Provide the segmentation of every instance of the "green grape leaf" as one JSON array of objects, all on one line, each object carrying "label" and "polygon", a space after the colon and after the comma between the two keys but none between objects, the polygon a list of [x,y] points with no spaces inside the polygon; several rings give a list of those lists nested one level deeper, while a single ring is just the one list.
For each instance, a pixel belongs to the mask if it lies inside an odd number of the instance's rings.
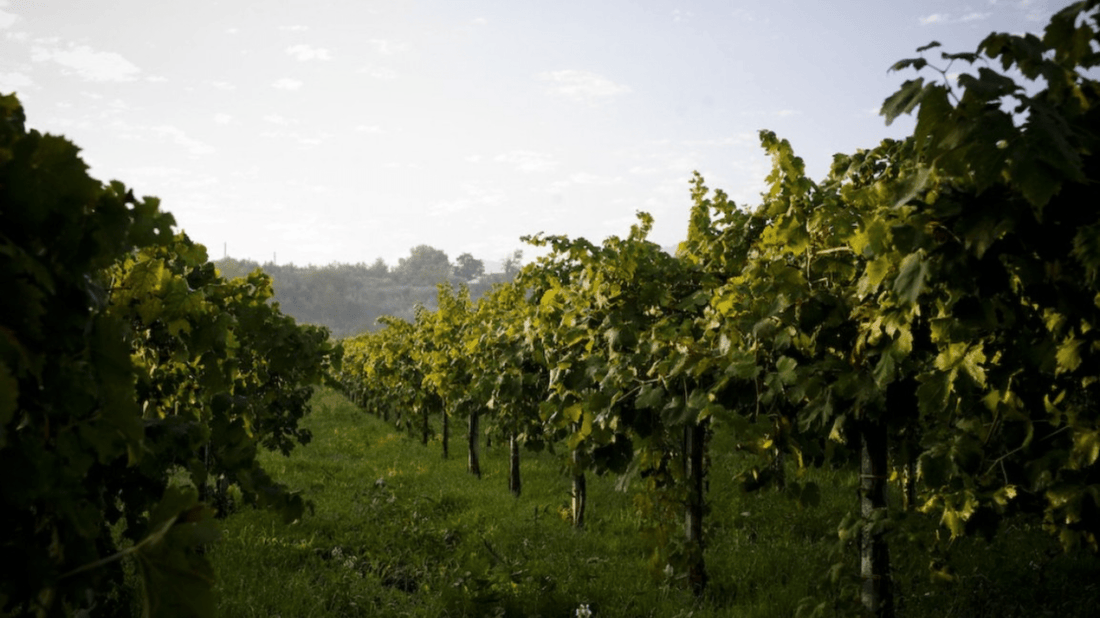
[{"label": "green grape leaf", "polygon": [[928,375],[922,376],[917,390],[918,406],[923,417],[936,418],[947,406],[951,392],[951,374],[944,372],[935,372]]},{"label": "green grape leaf", "polygon": [[652,384],[646,384],[641,387],[635,401],[635,406],[640,409],[650,409],[657,410],[663,407],[666,396],[663,388],[658,385]]},{"label": "green grape leaf", "polygon": [[923,291],[929,274],[928,267],[918,252],[907,254],[900,264],[898,274],[894,282],[893,289],[901,301],[911,304],[916,304],[919,296]]},{"label": "green grape leaf", "polygon": [[1093,430],[1075,432],[1073,443],[1073,447],[1070,456],[1071,469],[1084,469],[1095,464],[1100,455],[1100,431]]},{"label": "green grape leaf", "polygon": [[879,114],[885,116],[888,127],[900,115],[909,113],[919,105],[926,92],[923,78],[905,81],[897,92],[893,94],[884,101]]},{"label": "green grape leaf", "polygon": [[205,557],[194,549],[209,542],[218,535],[211,516],[200,522],[186,522],[174,525],[165,539],[139,554],[139,562],[145,585],[144,616],[214,616],[216,607],[213,591],[215,576],[213,568]]},{"label": "green grape leaf", "polygon": [[892,263],[889,257],[884,255],[876,258],[866,263],[864,275],[859,282],[857,293],[861,297],[865,296],[875,290],[882,282],[890,271]]},{"label": "green grape leaf", "polygon": [[583,405],[580,403],[576,403],[566,407],[563,411],[564,418],[573,423],[580,421],[583,414]]},{"label": "green grape leaf", "polygon": [[776,369],[779,380],[783,383],[789,385],[794,383],[797,379],[797,375],[796,371],[797,363],[794,359],[787,356],[781,356],[776,363]]},{"label": "green grape leaf", "polygon": [[1056,373],[1072,372],[1080,366],[1082,361],[1079,348],[1085,341],[1071,337],[1063,342],[1058,348],[1056,355],[1057,365]]},{"label": "green grape leaf", "polygon": [[977,53],[971,52],[950,53],[942,52],[941,54],[941,58],[947,60],[963,60],[967,62],[972,63],[978,60],[979,56]]},{"label": "green grape leaf", "polygon": [[893,355],[889,353],[882,354],[874,370],[873,375],[876,385],[880,388],[884,388],[895,379],[896,365]]},{"label": "green grape leaf", "polygon": [[1086,276],[1089,284],[1095,284],[1097,280],[1097,275],[1100,270],[1100,222],[1080,227],[1074,236],[1073,243],[1072,255],[1085,269]]},{"label": "green grape leaf", "polygon": [[918,71],[927,66],[927,61],[923,58],[914,58],[910,59],[904,59],[897,62],[890,67],[889,71],[893,72],[896,71],[911,67]]}]

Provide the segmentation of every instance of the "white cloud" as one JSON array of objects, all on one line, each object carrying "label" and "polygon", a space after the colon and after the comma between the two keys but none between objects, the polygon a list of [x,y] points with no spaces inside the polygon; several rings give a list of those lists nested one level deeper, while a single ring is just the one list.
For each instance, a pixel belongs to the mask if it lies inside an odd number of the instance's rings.
[{"label": "white cloud", "polygon": [[776,112],[775,111],[775,115],[779,117],[788,117],[802,114],[802,112],[798,110],[784,109]]},{"label": "white cloud", "polygon": [[392,69],[380,67],[369,67],[361,70],[360,72],[365,73],[371,77],[376,79],[389,80],[398,78],[398,73]]},{"label": "white cloud", "polygon": [[494,188],[488,188],[470,183],[461,186],[467,196],[460,198],[438,202],[431,207],[430,214],[434,216],[449,214],[465,211],[480,206],[496,206],[502,204],[505,200],[505,195],[501,190]]},{"label": "white cloud", "polygon": [[[1037,7],[1026,12],[1025,19],[1032,22],[1046,22],[1050,16],[1050,12],[1043,10],[1043,7]],[[1028,4],[1022,4],[1021,6],[1026,8]]]},{"label": "white cloud", "polygon": [[231,172],[230,175],[235,178],[251,181],[259,179],[261,172],[260,166],[256,165],[252,165],[247,167],[234,168]]},{"label": "white cloud", "polygon": [[0,29],[5,29],[12,26],[19,18],[17,15],[0,10]]},{"label": "white cloud", "polygon": [[622,232],[637,224],[638,220],[636,215],[624,215],[617,217],[605,218],[600,222],[602,227],[609,234],[622,234]]},{"label": "white cloud", "polygon": [[316,48],[303,44],[299,44],[287,48],[286,53],[295,57],[298,61],[321,60],[332,60],[329,50],[322,48]]},{"label": "white cloud", "polygon": [[300,25],[292,25],[290,26],[280,26],[279,30],[283,31],[298,32],[303,32],[309,30],[308,26]]},{"label": "white cloud", "polygon": [[152,83],[165,83],[169,81],[167,77],[156,75],[158,76],[150,76],[146,78],[146,81]]},{"label": "white cloud", "polygon": [[152,132],[156,135],[170,140],[174,143],[184,148],[193,156],[200,156],[212,153],[214,149],[208,145],[200,141],[190,137],[183,131],[176,127],[168,125],[152,126]]},{"label": "white cloud", "polygon": [[985,13],[973,12],[959,18],[959,22],[965,22],[981,20],[988,18],[992,13]]},{"label": "white cloud", "polygon": [[29,33],[25,32],[9,32],[5,33],[5,39],[18,42],[23,42],[28,41],[30,37]]},{"label": "white cloud", "polygon": [[356,132],[365,133],[377,134],[382,132],[382,128],[376,125],[363,125],[362,124],[355,126],[353,130]]},{"label": "white cloud", "polygon": [[335,192],[334,187],[330,185],[292,179],[287,182],[288,186],[304,191],[311,194],[320,194],[329,195]]},{"label": "white cloud", "polygon": [[222,81],[208,81],[207,84],[211,86],[220,90],[230,91],[235,89],[234,85],[228,82]]},{"label": "white cloud", "polygon": [[472,183],[467,183],[462,185],[463,190],[474,199],[483,204],[498,204],[503,203],[505,197],[503,192],[497,188],[491,188]]},{"label": "white cloud", "polygon": [[297,142],[300,146],[309,147],[320,145],[332,137],[330,133],[324,132],[308,135],[297,132],[277,131],[264,131],[260,133],[261,137]]},{"label": "white cloud", "polygon": [[163,188],[174,189],[195,189],[211,187],[220,183],[215,176],[198,173],[193,169],[187,169],[164,166],[150,165],[144,166],[127,167],[121,170],[133,185],[147,185],[156,186],[158,190]]},{"label": "white cloud", "polygon": [[516,150],[494,157],[494,161],[512,165],[519,171],[527,173],[536,172],[544,172],[551,171],[558,166],[558,161],[548,154],[525,150]]},{"label": "white cloud", "polygon": [[375,47],[376,51],[383,55],[391,55],[408,50],[408,44],[398,43],[384,39],[371,39],[370,43]]},{"label": "white cloud", "polygon": [[751,23],[760,22],[766,24],[770,22],[770,19],[766,18],[761,18],[756,14],[744,8],[737,8],[732,11],[730,15],[736,22]]},{"label": "white cloud", "polygon": [[140,72],[139,68],[115,52],[98,52],[87,46],[80,46],[71,46],[66,49],[51,49],[37,46],[32,49],[32,60],[37,62],[52,61],[75,72],[78,76],[87,81],[102,82],[118,82],[133,81]]},{"label": "white cloud", "polygon": [[571,184],[589,185],[604,186],[617,184],[622,182],[622,178],[617,176],[613,177],[600,176],[585,172],[571,174],[568,180]]},{"label": "white cloud", "polygon": [[[721,147],[732,146],[742,144],[752,144],[754,147],[757,142],[757,135],[745,132],[731,136],[697,140],[685,140],[680,142],[682,145],[690,147],[702,146],[707,147]],[[790,110],[782,110],[776,115],[785,116],[801,114],[801,112]]]},{"label": "white cloud", "polygon": [[674,23],[680,23],[686,21],[691,18],[694,17],[694,13],[689,11],[683,11],[679,9],[672,10],[673,20]]},{"label": "white cloud", "polygon": [[233,123],[233,118],[230,114],[224,113],[219,113],[214,116],[214,120],[217,124],[226,125]]},{"label": "white cloud", "polygon": [[484,26],[488,24],[488,19],[484,17],[479,17],[471,20],[471,24],[479,26]]},{"label": "white cloud", "polygon": [[140,176],[144,179],[158,178],[156,179],[173,178],[181,178],[186,175],[186,171],[180,168],[176,168],[163,166],[156,166],[152,165],[148,166],[126,167],[123,171],[127,172],[128,177],[132,175]]},{"label": "white cloud", "polygon": [[234,28],[229,28],[225,30],[225,34],[234,35],[239,33],[241,31],[237,28],[233,27]]},{"label": "white cloud", "polygon": [[114,111],[121,111],[125,112],[132,111],[135,109],[133,107],[121,99],[115,99],[107,104],[108,108]]},{"label": "white cloud", "polygon": [[0,74],[0,92],[7,92],[33,86],[34,82],[26,75],[20,72],[6,72]]},{"label": "white cloud", "polygon": [[622,183],[623,179],[618,176],[614,177],[600,176],[586,172],[572,173],[566,180],[558,180],[551,183],[547,189],[548,193],[559,193],[568,187],[576,185],[587,186],[610,186]]},{"label": "white cloud", "polygon": [[279,89],[292,91],[300,89],[303,84],[301,81],[289,78],[281,78],[272,84],[273,87]]},{"label": "white cloud", "polygon": [[665,162],[665,170],[680,175],[687,175],[690,171],[699,169],[700,157],[697,152],[692,152],[683,154],[670,156]]},{"label": "white cloud", "polygon": [[631,92],[630,88],[624,85],[617,84],[602,76],[591,72],[572,70],[561,70],[539,74],[541,79],[551,82],[550,92],[562,95],[577,101],[593,101]]},{"label": "white cloud", "polygon": [[264,121],[281,126],[286,126],[293,123],[291,121],[284,117],[278,114],[268,114],[262,117]]},{"label": "white cloud", "polygon": [[919,21],[921,25],[960,23],[983,20],[989,18],[991,13],[972,12],[957,17],[947,13],[935,13],[924,17],[920,17]]},{"label": "white cloud", "polygon": [[[60,131],[76,129],[87,130],[92,129],[94,125],[90,120],[84,119],[79,119],[56,117],[50,121],[51,131],[55,130]],[[128,139],[135,139],[136,136],[129,134],[123,134],[119,133],[118,136]]]},{"label": "white cloud", "polygon": [[459,199],[437,202],[430,209],[430,214],[433,216],[458,213],[470,209],[475,205],[473,200],[466,198],[459,198]]}]

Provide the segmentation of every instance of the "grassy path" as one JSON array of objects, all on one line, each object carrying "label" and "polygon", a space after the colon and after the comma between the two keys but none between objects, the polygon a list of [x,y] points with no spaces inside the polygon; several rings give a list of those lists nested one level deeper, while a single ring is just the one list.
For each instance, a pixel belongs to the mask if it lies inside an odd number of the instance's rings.
[{"label": "grassy path", "polygon": [[[775,491],[742,494],[731,479],[746,463],[718,436],[712,446],[708,560],[712,583],[707,598],[699,604],[689,594],[650,576],[632,492],[614,492],[613,479],[590,477],[588,528],[574,532],[566,518],[569,484],[556,455],[523,453],[524,495],[516,500],[507,490],[507,449],[495,446],[483,452],[483,480],[467,474],[460,440],[455,440],[452,459],[443,461],[438,443],[425,447],[363,412],[332,391],[320,391],[308,422],[315,439],[288,458],[265,454],[267,470],[314,502],[316,512],[289,526],[266,513],[244,509],[223,521],[223,541],[209,552],[217,572],[220,614],[227,617],[487,616],[574,617],[583,604],[596,616],[713,617],[723,616],[794,617],[801,599],[813,594],[831,596],[828,615],[845,615],[846,602],[823,578],[830,564],[847,556],[854,570],[854,552],[837,553],[837,523],[854,504],[854,480],[815,470],[823,495],[821,507],[803,510]],[[998,579],[994,569],[1008,570],[1021,548],[978,547],[970,564],[980,577],[937,586],[927,579],[928,554],[899,543],[893,554],[909,584],[902,592],[908,615],[1028,615],[1028,599],[1004,598],[1006,591],[1029,595],[1034,603],[1062,603],[1062,616],[1078,615],[1065,603],[1094,601],[1099,595],[1074,583],[1083,564],[1091,566],[1087,581],[1098,582],[1096,561],[1067,563],[1060,576],[1077,597],[1054,588],[1027,586],[1040,575],[1025,571],[1017,580]],[[1041,538],[1022,550],[1038,552],[1050,564],[1049,544]],[[974,583],[984,581],[989,589],[975,591]]]}]

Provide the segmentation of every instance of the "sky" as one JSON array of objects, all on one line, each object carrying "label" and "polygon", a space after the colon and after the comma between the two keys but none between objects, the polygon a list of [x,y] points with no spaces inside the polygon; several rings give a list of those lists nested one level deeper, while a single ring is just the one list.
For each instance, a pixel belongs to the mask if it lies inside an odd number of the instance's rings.
[{"label": "sky", "polygon": [[1070,2],[1038,0],[581,0],[196,0],[154,3],[147,0],[0,0],[0,93],[16,93],[25,107],[30,128],[65,136],[79,146],[94,178],[122,181],[138,195],[155,195],[192,239],[207,246],[210,254],[297,265],[386,261],[391,266],[420,244],[497,263],[518,248],[529,258],[537,253],[519,238],[541,232],[599,241],[611,235],[625,236],[640,210],[656,217],[651,241],[674,247],[686,234],[693,170],[745,207],[757,205],[770,164],[759,147],[758,131],[768,129],[789,140],[813,179],[823,178],[834,153],[872,147],[885,137],[905,137],[913,128],[908,117],[887,127],[878,112],[883,100],[916,73],[887,71],[896,60],[917,56],[915,49],[936,39],[949,52],[971,51],[992,31],[1040,33],[1050,16]]}]

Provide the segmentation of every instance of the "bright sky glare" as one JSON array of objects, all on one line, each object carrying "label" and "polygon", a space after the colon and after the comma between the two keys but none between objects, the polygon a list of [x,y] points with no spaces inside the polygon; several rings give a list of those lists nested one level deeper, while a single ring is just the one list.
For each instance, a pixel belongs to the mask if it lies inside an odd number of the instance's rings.
[{"label": "bright sky glare", "polygon": [[834,152],[850,152],[911,131],[908,118],[887,128],[877,112],[883,100],[914,73],[887,73],[887,67],[935,39],[949,52],[970,51],[991,31],[1036,32],[1069,0],[696,0],[323,0],[59,1],[0,0],[0,93],[18,93],[33,129],[66,136],[82,148],[94,178],[123,181],[140,195],[157,195],[187,233],[218,258],[227,246],[229,256],[303,265],[397,260],[419,243],[495,262],[523,245],[518,237],[541,232],[599,240],[627,233],[640,209],[657,218],[651,240],[669,247],[686,232],[691,171],[699,170],[712,188],[724,188],[740,205],[755,205],[770,165],[759,148],[757,131],[768,128],[790,141],[815,179],[824,176]]}]

